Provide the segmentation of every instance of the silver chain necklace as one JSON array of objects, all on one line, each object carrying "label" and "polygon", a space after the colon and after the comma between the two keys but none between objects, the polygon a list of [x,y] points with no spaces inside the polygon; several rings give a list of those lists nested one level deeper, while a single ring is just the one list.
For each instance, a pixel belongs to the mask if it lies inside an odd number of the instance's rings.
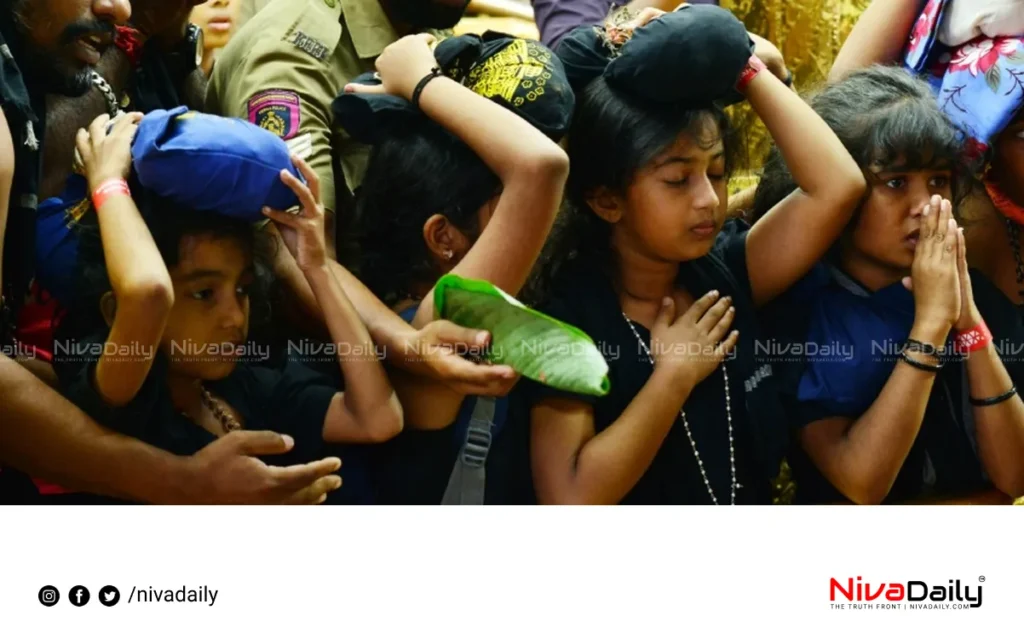
[{"label": "silver chain necklace", "polygon": [[[730,459],[731,481],[731,494],[730,505],[735,505],[737,490],[743,486],[737,482],[731,410],[731,400],[728,373],[723,359],[722,368],[724,380],[727,423]],[[719,505],[718,500],[713,490],[709,480],[701,457],[695,441],[692,435],[685,412],[681,407],[679,414],[709,496],[715,505]],[[644,351],[651,365],[654,365],[653,357],[647,344],[643,341],[629,317],[623,311],[622,316]]]}]

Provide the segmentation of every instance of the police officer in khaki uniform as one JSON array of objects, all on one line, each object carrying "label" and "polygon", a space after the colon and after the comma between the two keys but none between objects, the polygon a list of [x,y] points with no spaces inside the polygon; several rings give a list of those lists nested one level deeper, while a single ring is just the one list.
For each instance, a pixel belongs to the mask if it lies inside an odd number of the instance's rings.
[{"label": "police officer in khaki uniform", "polygon": [[[251,0],[258,12],[240,29],[218,57],[208,88],[206,106],[208,112],[243,118],[284,138],[295,153],[303,156],[320,177],[323,202],[328,211],[337,211],[362,179],[369,148],[352,142],[344,131],[333,125],[332,103],[347,83],[362,73],[373,71],[376,57],[403,34],[417,30],[451,28],[460,18],[469,0]],[[333,238],[333,231],[328,227],[328,239]]]}]

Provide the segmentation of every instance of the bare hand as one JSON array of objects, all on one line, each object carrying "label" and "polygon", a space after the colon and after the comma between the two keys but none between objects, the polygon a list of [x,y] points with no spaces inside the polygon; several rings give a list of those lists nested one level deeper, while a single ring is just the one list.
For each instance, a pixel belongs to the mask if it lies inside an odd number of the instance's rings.
[{"label": "bare hand", "polygon": [[959,284],[961,295],[961,309],[959,317],[955,325],[956,330],[969,330],[982,322],[982,318],[973,298],[973,292],[966,257],[966,248],[963,228],[958,228],[957,233],[958,248],[957,253],[957,264]]},{"label": "bare hand", "polygon": [[478,395],[499,397],[507,395],[519,379],[519,375],[509,366],[479,364],[460,356],[460,350],[485,348],[490,343],[490,333],[462,327],[448,321],[441,320],[432,322],[409,335],[400,349],[388,349],[388,357],[394,365],[415,374],[427,377],[444,383],[455,392],[465,395]]},{"label": "bare hand", "polygon": [[909,280],[904,278],[904,285],[913,290],[916,314],[915,319],[947,328],[951,327],[960,317],[962,307],[958,255],[959,230],[952,216],[952,204],[938,196],[933,196],[932,200],[926,205]]},{"label": "bare hand", "polygon": [[669,298],[665,298],[651,331],[651,352],[656,368],[667,368],[691,386],[698,384],[714,371],[726,356],[732,352],[738,339],[738,331],[729,332],[736,311],[728,297],[718,299],[718,291],[713,291],[698,299],[681,317],[675,318],[675,302]]},{"label": "bare hand", "polygon": [[183,502],[193,504],[322,504],[328,493],[341,487],[341,478],[334,474],[342,465],[338,458],[329,458],[308,464],[285,467],[270,467],[259,460],[256,456],[285,454],[295,446],[292,438],[267,431],[235,431],[220,438],[190,458],[192,473]]},{"label": "bare hand", "polygon": [[435,36],[427,34],[417,34],[406,36],[386,47],[376,61],[377,72],[382,82],[381,86],[368,86],[360,84],[349,84],[344,87],[346,92],[377,94],[389,94],[410,100],[417,84],[438,65],[431,49],[436,42]]},{"label": "bare hand", "polygon": [[755,46],[754,53],[766,66],[771,73],[784,82],[789,76],[789,72],[786,66],[785,60],[780,50],[772,43],[766,39],[753,33],[748,33]]},{"label": "bare hand", "polygon": [[117,120],[108,134],[106,129],[111,117],[105,114],[98,117],[90,124],[88,132],[84,129],[79,129],[76,138],[76,146],[91,191],[105,181],[112,178],[127,178],[131,168],[131,144],[143,114],[135,112],[127,114]]},{"label": "bare hand", "polygon": [[297,213],[292,213],[264,208],[263,213],[275,223],[287,248],[302,271],[309,271],[326,265],[326,253],[324,219],[325,211],[321,201],[319,177],[301,158],[293,155],[292,162],[307,181],[308,186],[286,170],[282,170],[280,178],[299,198],[300,208]]}]

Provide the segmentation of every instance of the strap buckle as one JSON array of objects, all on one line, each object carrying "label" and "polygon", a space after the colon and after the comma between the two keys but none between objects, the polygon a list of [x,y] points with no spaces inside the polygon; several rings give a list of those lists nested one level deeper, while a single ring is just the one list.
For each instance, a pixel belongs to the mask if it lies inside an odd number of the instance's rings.
[{"label": "strap buckle", "polygon": [[[471,468],[481,468],[485,466],[492,440],[492,434],[490,430],[490,422],[473,419],[467,431],[467,436],[460,457],[463,464]],[[486,427],[481,424],[486,424]]]}]

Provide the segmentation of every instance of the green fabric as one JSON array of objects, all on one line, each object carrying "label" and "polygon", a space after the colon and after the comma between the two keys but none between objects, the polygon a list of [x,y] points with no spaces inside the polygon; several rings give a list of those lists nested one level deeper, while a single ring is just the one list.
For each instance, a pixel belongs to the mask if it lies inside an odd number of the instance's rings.
[{"label": "green fabric", "polygon": [[552,387],[571,392],[599,396],[607,395],[610,387],[607,363],[591,338],[581,330],[528,307],[486,281],[467,279],[450,274],[441,278],[435,288],[435,309],[439,317],[465,327],[489,331],[492,337],[488,358],[491,362],[510,366],[523,376]]}]

